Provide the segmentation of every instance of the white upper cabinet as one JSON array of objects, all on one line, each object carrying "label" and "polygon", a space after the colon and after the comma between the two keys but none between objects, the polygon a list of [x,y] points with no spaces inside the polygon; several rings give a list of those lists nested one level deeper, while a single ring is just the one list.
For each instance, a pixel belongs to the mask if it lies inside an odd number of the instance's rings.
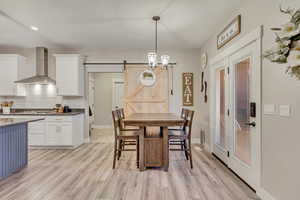
[{"label": "white upper cabinet", "polygon": [[0,72],[1,70],[0,77],[0,96],[23,96],[25,95],[25,91],[22,85],[14,83],[16,81],[20,79],[21,77],[20,75],[21,67],[25,67],[26,62],[25,57],[19,55],[13,54],[0,54]]},{"label": "white upper cabinet", "polygon": [[78,54],[55,54],[56,62],[56,78],[57,94],[60,96],[83,96],[84,94],[84,78],[83,61],[82,57]]}]

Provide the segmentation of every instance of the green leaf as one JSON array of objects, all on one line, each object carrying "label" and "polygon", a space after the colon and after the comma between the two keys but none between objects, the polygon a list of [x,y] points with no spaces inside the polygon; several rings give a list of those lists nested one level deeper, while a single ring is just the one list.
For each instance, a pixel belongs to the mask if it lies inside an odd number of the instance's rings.
[{"label": "green leaf", "polygon": [[296,41],[300,40],[300,33],[297,35],[292,37],[291,40]]},{"label": "green leaf", "polygon": [[300,9],[298,10],[294,13],[292,17],[291,22],[297,25],[297,26],[300,25]]}]

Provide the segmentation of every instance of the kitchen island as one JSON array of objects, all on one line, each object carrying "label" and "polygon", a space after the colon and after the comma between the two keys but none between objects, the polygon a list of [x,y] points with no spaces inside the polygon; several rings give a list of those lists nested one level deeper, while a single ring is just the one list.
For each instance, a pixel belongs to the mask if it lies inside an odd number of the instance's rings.
[{"label": "kitchen island", "polygon": [[43,120],[43,118],[31,118],[33,119],[20,118],[16,119],[12,118],[2,118],[0,121],[0,180],[20,170],[26,166],[28,162],[28,123]]}]

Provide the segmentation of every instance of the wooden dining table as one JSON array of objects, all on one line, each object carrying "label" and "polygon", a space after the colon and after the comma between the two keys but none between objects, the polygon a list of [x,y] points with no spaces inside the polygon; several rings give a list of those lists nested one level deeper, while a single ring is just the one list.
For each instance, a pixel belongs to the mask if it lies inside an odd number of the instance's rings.
[{"label": "wooden dining table", "polygon": [[[145,170],[145,167],[163,167],[165,171],[168,171],[169,165],[169,150],[168,127],[183,126],[185,122],[185,120],[175,114],[171,113],[136,113],[128,116],[123,119],[124,126],[135,126],[139,127],[139,149],[140,153],[139,162],[139,166],[141,171]],[[147,135],[146,131],[148,127],[160,127],[160,135],[154,138]],[[150,158],[151,160],[158,159],[158,162],[145,162]],[[159,161],[161,157],[161,163]],[[161,146],[163,148],[158,148]]]}]

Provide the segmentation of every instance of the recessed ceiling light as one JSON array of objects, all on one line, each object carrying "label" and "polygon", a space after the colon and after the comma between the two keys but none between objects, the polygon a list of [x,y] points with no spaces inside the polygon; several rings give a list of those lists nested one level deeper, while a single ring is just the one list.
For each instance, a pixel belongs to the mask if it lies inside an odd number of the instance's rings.
[{"label": "recessed ceiling light", "polygon": [[38,27],[34,26],[30,26],[31,29],[35,31],[38,31],[40,29]]}]

